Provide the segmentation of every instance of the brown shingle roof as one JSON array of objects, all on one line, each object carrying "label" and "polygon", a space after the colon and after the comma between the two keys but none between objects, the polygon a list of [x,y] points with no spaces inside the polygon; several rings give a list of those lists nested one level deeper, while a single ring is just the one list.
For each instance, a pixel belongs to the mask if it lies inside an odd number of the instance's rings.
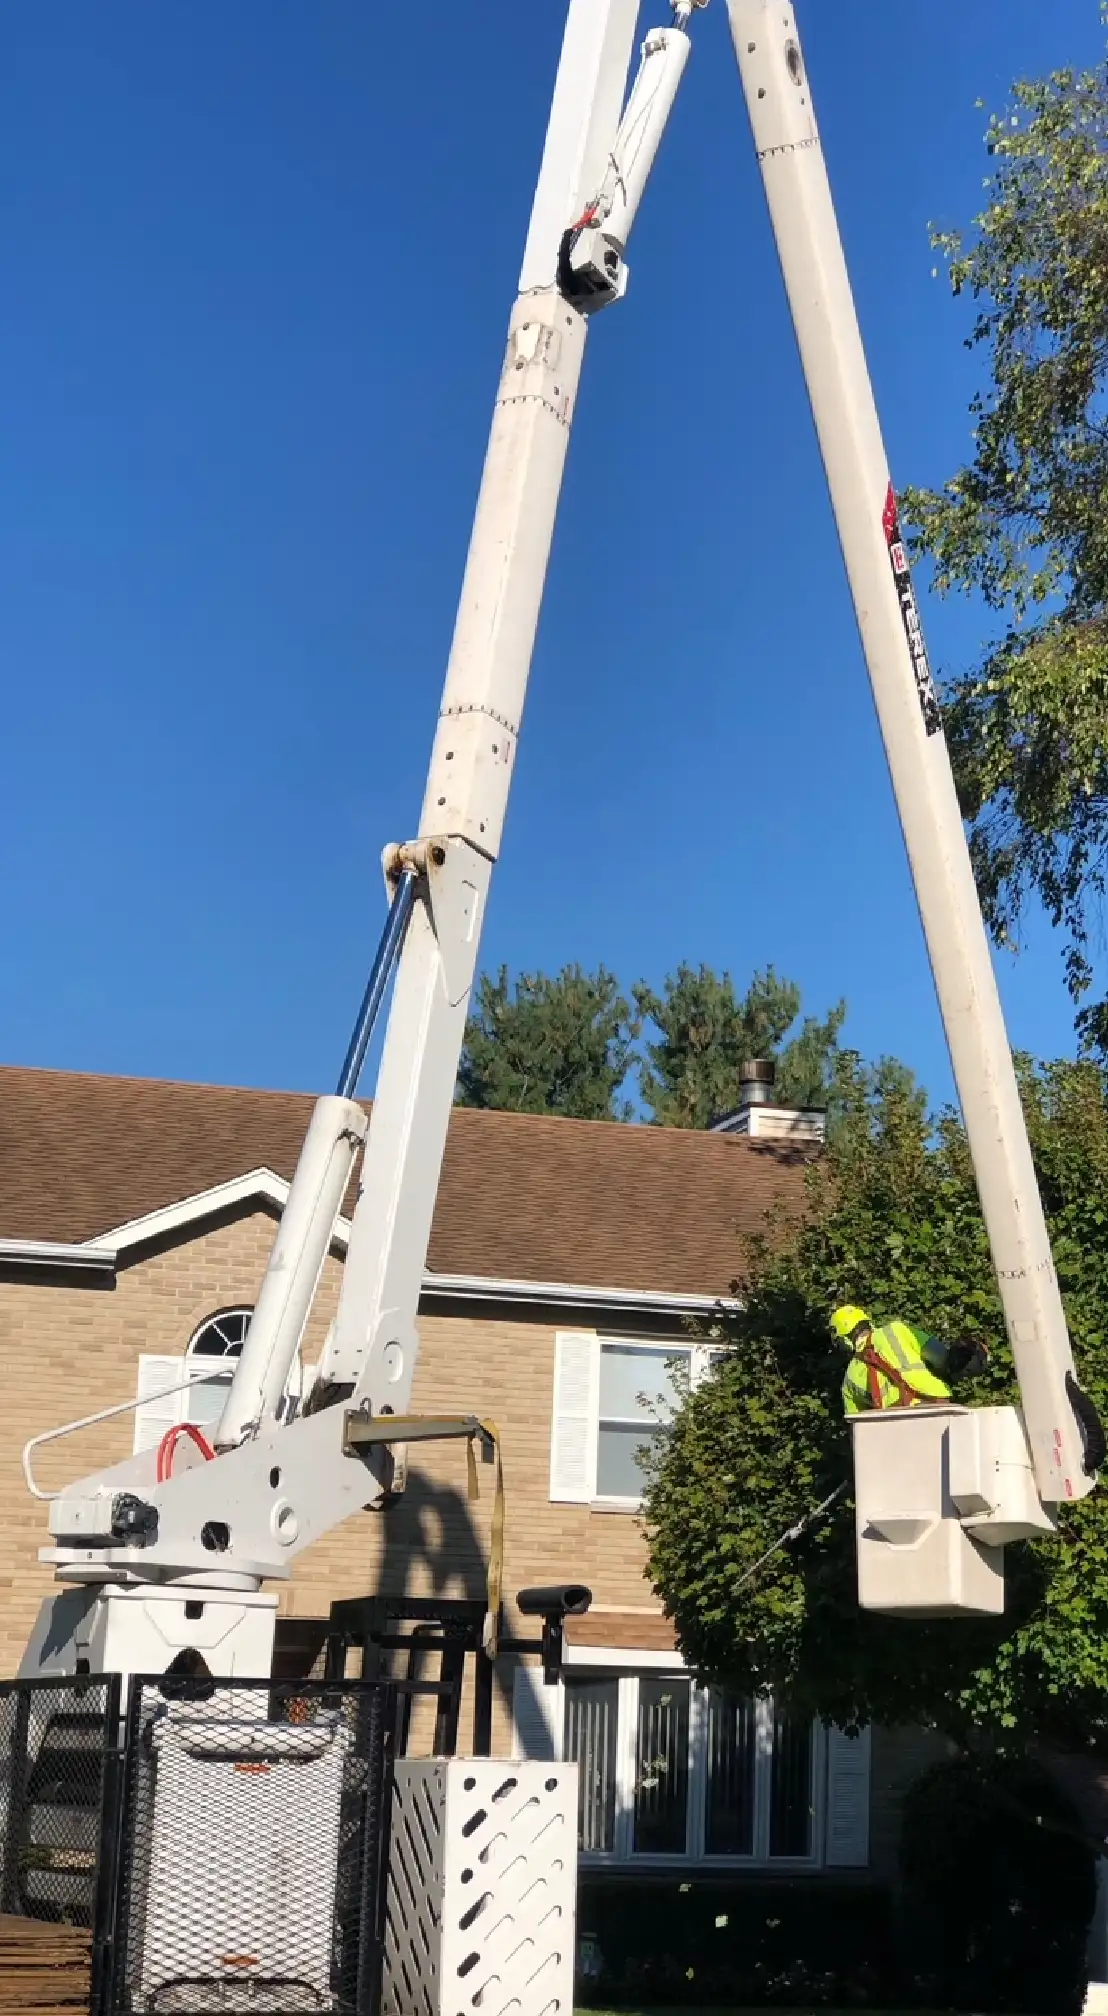
[{"label": "brown shingle roof", "polygon": [[[741,1262],[739,1233],[759,1228],[771,1206],[799,1206],[806,1150],[780,1143],[665,1129],[458,1109],[454,1111],[428,1261],[434,1272],[675,1293],[725,1294]],[[113,1228],[262,1166],[290,1177],[314,1103],[309,1095],[0,1067],[0,1237],[76,1242],[98,1237]]]}]

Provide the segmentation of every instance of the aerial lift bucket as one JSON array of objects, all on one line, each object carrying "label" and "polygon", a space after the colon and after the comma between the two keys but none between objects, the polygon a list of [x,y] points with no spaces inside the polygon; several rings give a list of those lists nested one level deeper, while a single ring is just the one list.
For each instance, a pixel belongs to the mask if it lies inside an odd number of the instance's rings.
[{"label": "aerial lift bucket", "polygon": [[1055,1530],[1054,1522],[1039,1500],[1022,1415],[1013,1407],[970,1409],[950,1404],[873,1411],[851,1418],[854,1460],[859,1602],[862,1609],[927,1617],[1001,1614],[1004,1606],[1003,1549],[1007,1542]]}]

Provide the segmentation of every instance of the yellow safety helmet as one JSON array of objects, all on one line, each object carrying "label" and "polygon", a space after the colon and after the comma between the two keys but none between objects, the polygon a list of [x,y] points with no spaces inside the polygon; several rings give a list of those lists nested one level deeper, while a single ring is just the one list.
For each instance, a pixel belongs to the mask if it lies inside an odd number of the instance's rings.
[{"label": "yellow safety helmet", "polygon": [[872,1329],[872,1320],[864,1310],[854,1305],[843,1305],[835,1310],[830,1319],[830,1327],[834,1335],[843,1342],[851,1342],[856,1332],[863,1326]]}]

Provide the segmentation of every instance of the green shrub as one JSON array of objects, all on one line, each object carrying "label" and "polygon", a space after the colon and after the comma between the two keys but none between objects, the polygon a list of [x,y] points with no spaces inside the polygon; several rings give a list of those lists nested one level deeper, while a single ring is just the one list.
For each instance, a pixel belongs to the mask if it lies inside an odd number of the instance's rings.
[{"label": "green shrub", "polygon": [[601,1973],[578,1984],[577,2003],[607,2008],[678,2007],[879,2006],[899,1999],[894,1914],[889,1893],[869,1882],[812,1877],[789,1880],[743,1876],[614,1875],[584,1870],[579,1881],[578,1925],[580,1936],[594,1939],[599,1950]]},{"label": "green shrub", "polygon": [[1028,2016],[1076,2016],[1082,2005],[1086,1983],[1085,1949],[1095,1901],[1095,1854],[1082,1837],[1081,1819],[1069,1800],[1040,1769],[1022,1761],[961,1758],[930,1771],[911,1788],[905,1800],[901,1840],[902,1918],[906,1945],[938,2006],[983,2011],[1028,2012]]}]

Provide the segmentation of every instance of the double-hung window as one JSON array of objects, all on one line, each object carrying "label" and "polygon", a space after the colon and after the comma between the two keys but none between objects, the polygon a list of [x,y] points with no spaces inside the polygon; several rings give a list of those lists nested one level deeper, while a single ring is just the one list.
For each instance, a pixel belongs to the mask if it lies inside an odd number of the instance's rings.
[{"label": "double-hung window", "polygon": [[621,1861],[648,1859],[811,1863],[817,1856],[819,1731],[809,1722],[779,1713],[769,1700],[749,1701],[712,1689],[698,1689],[683,1672],[566,1677],[562,1755],[579,1766],[579,1847],[583,1854]]},{"label": "double-hung window", "polygon": [[[218,1312],[206,1320],[194,1334],[183,1357],[144,1353],[140,1358],[134,1436],[134,1452],[157,1447],[170,1426],[189,1421],[210,1436],[222,1416],[253,1313],[250,1307],[237,1307]],[[298,1358],[288,1378],[285,1395],[285,1418],[303,1406],[317,1369],[304,1367]]]},{"label": "double-hung window", "polygon": [[635,1510],[641,1502],[645,1481],[641,1458],[667,1434],[668,1425],[687,1388],[708,1375],[720,1348],[666,1340],[654,1342],[581,1332],[560,1334],[556,1340],[554,1411],[551,1446],[550,1496],[553,1501],[590,1502],[614,1509]]},{"label": "double-hung window", "polygon": [[753,1700],[695,1684],[676,1659],[673,1663],[629,1672],[613,1666],[571,1671],[556,1685],[545,1685],[540,1668],[517,1668],[513,1689],[514,1754],[575,1763],[578,1772],[579,1848],[584,1858],[629,1867],[692,1862],[707,1868],[731,1865],[773,1868],[865,1868],[869,1862],[870,1731],[852,1735],[788,1714],[768,1699]]}]

